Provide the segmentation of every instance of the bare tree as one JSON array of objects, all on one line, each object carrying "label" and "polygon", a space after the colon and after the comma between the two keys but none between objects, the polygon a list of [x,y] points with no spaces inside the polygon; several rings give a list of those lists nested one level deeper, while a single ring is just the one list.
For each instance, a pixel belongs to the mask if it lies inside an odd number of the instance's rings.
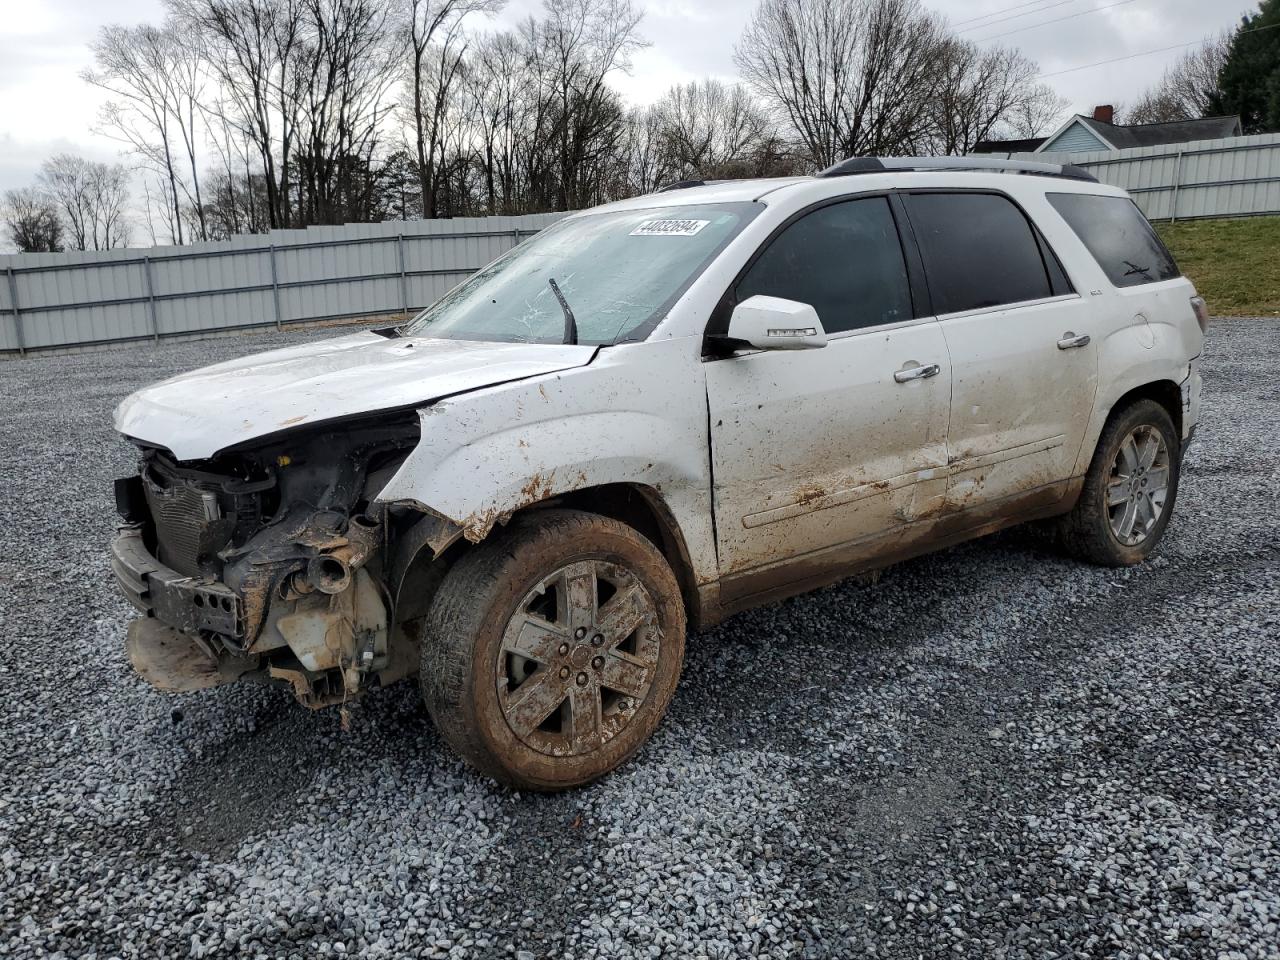
[{"label": "bare tree", "polygon": [[1047,135],[1058,126],[1070,102],[1058,94],[1048,84],[1037,84],[1018,102],[1004,119],[999,133],[1007,138],[1030,139]]},{"label": "bare tree", "polygon": [[402,31],[407,41],[409,53],[406,82],[409,92],[409,118],[412,125],[425,217],[437,216],[436,196],[444,174],[443,165],[446,114],[456,96],[456,87],[460,76],[467,47],[462,28],[463,19],[473,13],[495,13],[505,5],[505,0],[402,0]]},{"label": "bare tree", "polygon": [[73,248],[103,250],[127,245],[129,237],[127,217],[129,170],[122,165],[91,161],[69,154],[59,154],[44,163],[40,176],[42,186],[58,209],[68,233]]},{"label": "bare tree", "polygon": [[20,253],[37,252],[60,252],[63,248],[62,238],[63,230],[57,206],[47,194],[32,188],[6,190],[0,205],[0,214],[10,241]]},{"label": "bare tree", "polygon": [[224,239],[242,233],[263,233],[268,229],[267,214],[269,204],[267,194],[267,177],[259,171],[250,170],[235,172],[230,168],[215,172],[209,179],[208,222],[211,239]]},{"label": "bare tree", "polygon": [[540,124],[546,124],[549,143],[554,152],[554,209],[572,209],[598,201],[601,195],[593,176],[603,168],[606,156],[615,148],[622,130],[623,109],[620,98],[607,81],[615,71],[629,71],[631,54],[646,45],[637,32],[643,15],[630,0],[544,0],[545,19],[526,21],[523,32],[538,83]]},{"label": "bare tree", "polygon": [[1178,121],[1202,117],[1208,113],[1212,96],[1218,88],[1218,79],[1230,48],[1230,36],[1225,34],[1206,41],[1200,46],[1183,54],[1176,63],[1166,69],[1159,82],[1142,94],[1134,105],[1125,113],[1125,122],[1134,124]]},{"label": "bare tree", "polygon": [[512,214],[522,212],[524,172],[521,162],[524,144],[531,135],[536,108],[536,90],[532,81],[528,52],[516,33],[504,32],[481,38],[473,49],[463,86],[463,109],[474,124],[475,147],[483,194],[483,207],[489,214]]},{"label": "bare tree", "polygon": [[242,233],[261,233],[269,228],[270,204],[266,190],[266,177],[260,166],[256,166],[258,154],[253,138],[245,129],[233,125],[228,119],[229,109],[217,100],[201,105],[209,128],[209,141],[222,165],[210,176],[210,189],[207,213],[210,236],[216,239]]},{"label": "bare tree", "polygon": [[661,138],[676,179],[693,177],[714,178],[760,175],[766,171],[757,172],[759,158],[773,140],[773,123],[764,108],[740,85],[729,85],[713,78],[672,87],[654,106]]},{"label": "bare tree", "polygon": [[304,37],[306,0],[167,0],[170,10],[181,27],[200,34],[220,95],[214,105],[223,120],[252,144],[256,163],[266,177],[269,225],[273,227],[292,226],[293,220],[290,186],[301,103],[312,68]]},{"label": "bare tree", "polygon": [[170,212],[168,218],[173,241],[183,243],[183,205],[193,209],[199,238],[206,238],[198,161],[201,133],[197,125],[200,113],[197,103],[205,84],[204,67],[199,56],[172,22],[156,27],[148,25],[129,27],[116,25],[103,28],[92,47],[97,69],[83,71],[81,78],[108,91],[114,97],[103,109],[101,122],[162,176]]},{"label": "bare tree", "polygon": [[670,148],[670,141],[666,135],[664,118],[655,106],[634,108],[627,114],[625,152],[629,164],[628,175],[629,191],[638,194],[654,192],[663,186],[680,179]]},{"label": "bare tree", "polygon": [[42,187],[55,204],[66,229],[70,246],[74,249],[82,250],[89,249],[92,230],[92,202],[89,195],[91,190],[87,169],[87,160],[68,154],[58,154],[44,163],[39,177]]},{"label": "bare tree", "polygon": [[937,54],[944,39],[943,23],[914,0],[828,0],[819,4],[801,0],[761,0],[733,55],[743,77],[792,130],[812,165],[822,167],[850,155],[896,153],[924,138],[931,122],[929,104],[939,88]]},{"label": "bare tree", "polygon": [[[282,227],[395,217],[517,213],[576,208],[656,188],[674,179],[781,175],[812,169],[850,155],[965,151],[996,132],[1039,133],[1063,107],[1050,89],[1034,83],[1035,66],[1013,50],[982,50],[947,33],[944,22],[913,0],[761,0],[734,54],[746,85],[709,80],[674,87],[653,107],[626,109],[614,81],[644,44],[636,0],[547,0],[515,30],[477,36],[475,15],[501,10],[505,0],[183,0],[164,0],[170,18],[161,27],[107,28],[95,44],[96,68],[86,78],[114,92],[106,121],[159,180],[145,180],[146,223],[181,240]],[[110,177],[88,183],[55,161],[50,167],[70,241],[85,246],[119,235],[121,224],[89,201],[89,193],[112,195]]]},{"label": "bare tree", "polygon": [[[266,224],[270,227],[369,219],[376,206],[378,152],[395,103],[391,94],[397,67],[394,38],[398,27],[386,4],[377,0],[166,0],[175,18],[200,37],[217,90],[203,107],[227,175],[219,184],[233,191],[260,176],[266,189]],[[222,215],[240,216],[241,205],[231,196],[218,199]],[[254,191],[242,199],[256,204]]]},{"label": "bare tree", "polygon": [[128,245],[130,238],[130,229],[127,217],[130,170],[123,165],[93,162],[88,164],[89,195],[93,241],[95,249],[111,249]]},{"label": "bare tree", "polygon": [[395,78],[385,5],[375,0],[305,0],[305,35],[297,108],[298,149],[296,168],[299,214],[303,222],[328,224],[368,219],[375,193],[374,173],[375,157],[384,121],[394,107],[387,97]]},{"label": "bare tree", "polygon": [[924,141],[916,146],[916,153],[958,155],[967,154],[981,140],[988,139],[997,128],[1026,105],[1038,101],[1034,79],[1038,71],[1037,65],[1016,50],[1000,47],[983,49],[967,41],[949,39],[938,46],[935,63],[938,74],[938,88],[926,106],[934,120]]}]

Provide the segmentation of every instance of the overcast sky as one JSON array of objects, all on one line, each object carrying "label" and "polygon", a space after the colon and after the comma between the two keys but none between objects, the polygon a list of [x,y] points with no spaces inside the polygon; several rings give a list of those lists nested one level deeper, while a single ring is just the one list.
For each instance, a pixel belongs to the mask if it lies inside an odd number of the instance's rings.
[{"label": "overcast sky", "polygon": [[[6,0],[0,22],[0,189],[30,184],[41,162],[55,152],[72,151],[103,160],[119,158],[119,144],[95,130],[102,94],[79,79],[79,72],[91,64],[87,44],[105,23],[159,22],[161,0]],[[968,39],[1016,46],[1039,63],[1044,74],[1200,39],[1234,25],[1255,3],[1242,0],[1031,0],[929,0],[928,6],[946,15]],[[636,55],[631,75],[615,77],[616,84],[630,102],[643,103],[656,99],[671,84],[710,75],[732,80],[735,74],[731,53],[753,8],[752,0],[637,0],[646,12],[641,31],[651,46]],[[1175,50],[1046,78],[1079,112],[1087,112],[1098,102],[1131,102],[1181,51]],[[494,24],[512,25],[540,8],[540,0],[512,0]],[[1006,10],[988,19],[1004,21],[975,29],[971,18]]]}]

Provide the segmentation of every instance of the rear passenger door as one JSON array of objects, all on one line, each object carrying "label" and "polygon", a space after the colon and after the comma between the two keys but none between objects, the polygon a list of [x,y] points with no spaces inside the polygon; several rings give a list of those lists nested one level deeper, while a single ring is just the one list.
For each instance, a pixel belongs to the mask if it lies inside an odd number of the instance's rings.
[{"label": "rear passenger door", "polygon": [[929,289],[952,362],[952,397],[948,435],[947,508],[952,511],[1010,502],[1070,477],[1090,418],[1097,382],[1097,350],[1089,308],[1071,286],[1053,251],[1020,207],[1006,194],[979,191],[905,192],[903,198],[924,263]]}]

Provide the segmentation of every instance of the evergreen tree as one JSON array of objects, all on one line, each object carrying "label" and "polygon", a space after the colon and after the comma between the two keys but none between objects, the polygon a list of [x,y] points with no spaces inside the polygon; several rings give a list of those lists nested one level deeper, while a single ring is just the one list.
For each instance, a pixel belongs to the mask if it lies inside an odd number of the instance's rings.
[{"label": "evergreen tree", "polygon": [[1240,114],[1244,134],[1280,131],[1280,0],[1263,0],[1258,11],[1242,18],[1241,24],[1231,39],[1228,55],[1219,77],[1218,88],[1210,98],[1208,115]]}]

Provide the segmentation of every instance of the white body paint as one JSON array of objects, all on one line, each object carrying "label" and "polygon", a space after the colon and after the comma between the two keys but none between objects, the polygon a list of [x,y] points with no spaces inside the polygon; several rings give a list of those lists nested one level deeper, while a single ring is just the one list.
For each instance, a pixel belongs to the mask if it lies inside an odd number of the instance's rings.
[{"label": "white body paint", "polygon": [[[757,201],[764,208],[679,297],[645,342],[602,347],[389,339],[366,333],[234,361],[166,381],[132,396],[117,410],[116,427],[132,438],[169,448],[179,459],[204,459],[223,449],[296,426],[409,406],[420,406],[422,440],[378,497],[385,502],[410,502],[455,522],[476,540],[515,510],[566,492],[617,482],[645,487],[665,505],[685,546],[694,582],[701,587],[821,558],[859,544],[884,556],[929,538],[931,527],[972,509],[976,532],[1011,496],[1082,477],[1112,405],[1132,388],[1164,380],[1182,387],[1184,436],[1194,428],[1199,408],[1198,358],[1204,340],[1188,300],[1195,292],[1185,277],[1117,290],[1045,196],[1046,192],[1125,195],[1116,188],[1072,180],[978,172],[895,173],[735,182],[636,198],[603,209],[642,209],[728,201]],[[1023,206],[1055,250],[1077,294],[949,316],[927,317],[832,336],[822,349],[741,352],[704,359],[704,331],[715,307],[757,248],[790,217],[821,200],[896,189],[956,187],[1005,193]],[[696,228],[667,214],[652,242],[674,242]],[[898,382],[893,375],[919,363],[939,365],[930,378]],[[1066,331],[1092,338],[1086,350],[1057,348]],[[766,587],[747,583],[736,592],[747,596]]]},{"label": "white body paint", "polygon": [[223,449],[289,429],[369,412],[412,406],[453,394],[588,363],[596,350],[586,346],[547,346],[531,350],[523,344],[473,342],[419,338],[389,339],[371,331],[241,358],[183,374],[134,393],[116,408],[115,429],[134,439],[166,447],[180,460],[205,459]]}]

